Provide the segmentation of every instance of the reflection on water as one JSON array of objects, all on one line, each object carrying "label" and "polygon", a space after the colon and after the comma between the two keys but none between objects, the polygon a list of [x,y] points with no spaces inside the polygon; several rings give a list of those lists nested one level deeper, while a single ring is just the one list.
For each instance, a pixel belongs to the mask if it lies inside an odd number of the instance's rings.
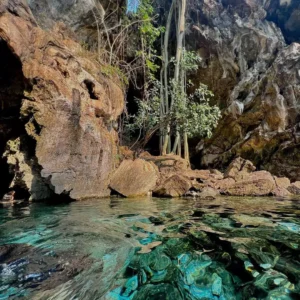
[{"label": "reflection on water", "polygon": [[300,273],[299,251],[300,234],[300,201],[282,201],[271,198],[223,198],[215,200],[192,200],[140,199],[130,200],[117,198],[58,205],[34,204],[0,208],[0,299],[105,299],[109,300],[182,299],[300,299]]}]

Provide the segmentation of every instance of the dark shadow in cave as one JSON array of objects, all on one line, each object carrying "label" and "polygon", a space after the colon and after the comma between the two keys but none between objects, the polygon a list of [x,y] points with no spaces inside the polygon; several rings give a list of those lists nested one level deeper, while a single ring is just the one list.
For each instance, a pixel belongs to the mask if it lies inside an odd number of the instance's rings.
[{"label": "dark shadow in cave", "polygon": [[84,84],[86,87],[89,93],[91,99],[94,100],[99,100],[98,96],[95,93],[95,84],[90,80],[86,79],[85,81],[84,79]]},{"label": "dark shadow in cave", "polygon": [[[138,99],[142,99],[143,95],[142,96],[143,90],[139,88],[137,88],[131,81],[128,88],[126,100],[127,100],[127,111],[128,115],[132,116],[137,114],[138,112],[138,105],[136,100]],[[120,138],[121,144],[127,146],[131,147],[134,143],[135,147],[131,150],[137,151],[137,152],[142,149],[139,149],[141,140],[138,141],[140,142],[135,143],[136,141],[139,136],[139,130],[134,131],[136,132],[131,133],[131,136],[122,135]],[[159,155],[159,132],[156,132],[148,142],[144,150],[149,152],[150,154],[155,155]],[[138,87],[143,85],[143,83],[140,77],[137,83]]]},{"label": "dark shadow in cave", "polygon": [[0,39],[0,117],[0,198],[8,191],[13,175],[9,173],[9,166],[6,158],[3,158],[3,154],[5,150],[7,141],[10,139],[17,137],[26,132],[25,131],[24,125],[20,119],[20,111],[25,85],[25,79],[23,75],[21,62],[15,57],[4,40]]}]

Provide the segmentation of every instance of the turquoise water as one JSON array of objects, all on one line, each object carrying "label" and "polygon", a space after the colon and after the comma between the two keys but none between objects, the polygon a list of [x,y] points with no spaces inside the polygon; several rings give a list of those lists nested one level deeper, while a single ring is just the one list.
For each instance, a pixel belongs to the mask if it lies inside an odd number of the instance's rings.
[{"label": "turquoise water", "polygon": [[228,198],[224,197],[216,200],[154,199],[147,198],[131,200],[118,198],[86,201],[60,205],[52,205],[36,203],[27,205],[23,204],[0,208],[0,299],[104,299],[108,300],[189,299],[300,299],[300,208],[300,200],[283,201],[272,198]]}]

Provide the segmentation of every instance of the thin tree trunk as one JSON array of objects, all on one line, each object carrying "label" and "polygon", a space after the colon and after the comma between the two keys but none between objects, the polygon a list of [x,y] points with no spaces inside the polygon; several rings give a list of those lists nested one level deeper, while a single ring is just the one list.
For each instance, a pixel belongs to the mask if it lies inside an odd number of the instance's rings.
[{"label": "thin tree trunk", "polygon": [[164,79],[165,97],[166,111],[168,114],[169,110],[169,103],[168,98],[169,100],[168,91],[168,83],[169,85],[168,78],[168,73],[169,59],[169,55],[168,51],[170,32],[172,19],[176,0],[173,0],[172,2],[168,16],[165,33],[164,38]]},{"label": "thin tree trunk", "polygon": [[[168,76],[169,56],[168,49],[170,33],[172,19],[176,0],[173,0],[170,9],[168,16],[165,33],[164,38],[164,50],[163,54],[164,62],[164,91],[165,111],[165,115],[168,115],[170,111],[169,99],[168,90]],[[166,132],[164,136],[164,142],[162,151],[162,155],[166,155],[168,150],[168,152],[170,152],[171,146],[170,129],[170,125],[168,124],[165,132]]]},{"label": "thin tree trunk", "polygon": [[181,150],[182,152],[181,148],[182,148],[181,142],[181,138],[180,136],[179,141],[178,151],[177,155],[181,157]]},{"label": "thin tree trunk", "polygon": [[[184,74],[184,70],[182,70],[181,63],[182,59],[183,47],[183,43],[185,31],[185,23],[186,17],[185,19],[186,9],[186,0],[181,0],[179,6],[179,13],[178,11],[179,19],[177,34],[177,41],[176,58],[175,73],[174,78],[175,82],[177,85],[181,84],[181,93],[183,93],[185,88],[184,85],[184,79],[183,81]],[[189,160],[188,142],[188,138],[186,133],[184,131],[184,158],[188,160]],[[174,104],[174,99],[172,99],[171,102],[171,110]],[[179,143],[180,138],[180,134],[179,136],[179,140],[175,140]]]},{"label": "thin tree trunk", "polygon": [[177,150],[179,146],[180,138],[180,134],[178,130],[176,133],[175,143],[174,141],[174,143],[172,153],[177,154],[178,152]]},{"label": "thin tree trunk", "polygon": [[184,134],[184,157],[190,164],[189,153],[188,138],[188,136],[186,132]]},{"label": "thin tree trunk", "polygon": [[166,133],[164,137],[164,142],[162,151],[162,155],[166,155],[167,153],[168,145],[170,141],[170,126],[168,125],[166,129]]}]

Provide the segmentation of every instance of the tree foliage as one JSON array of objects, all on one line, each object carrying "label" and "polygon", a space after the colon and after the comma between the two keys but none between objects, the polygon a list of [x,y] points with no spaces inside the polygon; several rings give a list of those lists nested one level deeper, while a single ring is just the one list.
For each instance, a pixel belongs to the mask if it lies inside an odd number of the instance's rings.
[{"label": "tree foliage", "polygon": [[[198,69],[202,59],[196,52],[185,49],[184,44],[186,4],[188,0],[172,0],[172,4],[164,19],[166,20],[165,28],[156,24],[155,20],[155,11],[152,0],[141,0],[140,5],[136,13],[137,18],[145,21],[139,24],[139,31],[142,46],[137,52],[137,56],[142,58],[144,65],[144,86],[145,90],[142,99],[137,99],[138,110],[136,115],[130,116],[131,120],[128,125],[129,130],[137,130],[147,137],[149,132],[160,131],[160,149],[163,154],[172,152],[181,153],[181,141],[183,136],[185,158],[189,160],[188,137],[210,138],[221,116],[219,107],[210,105],[213,95],[206,85],[194,86],[190,79]],[[155,46],[158,42],[160,36],[162,47],[160,55]],[[170,40],[170,31],[176,32],[176,43]],[[169,58],[169,53],[176,53],[175,57]]]}]

